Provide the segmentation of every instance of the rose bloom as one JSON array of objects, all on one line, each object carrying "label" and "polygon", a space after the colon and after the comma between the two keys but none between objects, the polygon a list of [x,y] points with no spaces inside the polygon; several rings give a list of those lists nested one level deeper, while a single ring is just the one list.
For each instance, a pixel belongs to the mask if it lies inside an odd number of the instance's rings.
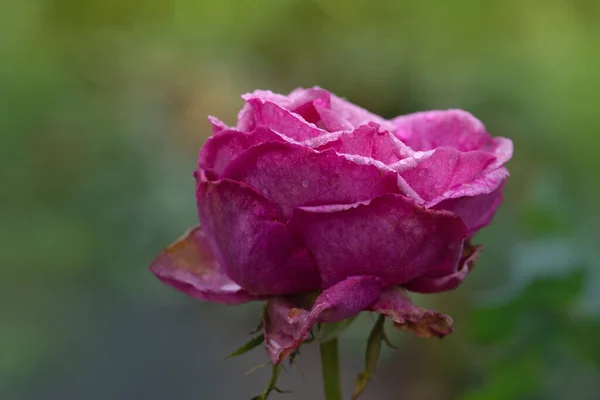
[{"label": "rose bloom", "polygon": [[285,96],[261,90],[242,96],[246,102],[233,128],[210,116],[214,133],[200,150],[196,181],[196,198],[200,223],[156,258],[150,269],[163,282],[198,299],[234,305],[254,300],[268,300],[264,320],[265,343],[272,362],[277,364],[308,337],[315,322],[338,322],[367,309],[390,317],[397,326],[421,335],[442,337],[452,331],[452,320],[446,315],[414,306],[405,292],[433,293],[454,289],[463,281],[475,262],[480,247],[470,245],[470,238],[490,221],[502,201],[502,191],[509,174],[504,165],[511,157],[513,147],[510,139],[489,136],[483,124],[467,111],[453,110],[419,112],[386,120],[321,89],[297,89]]}]

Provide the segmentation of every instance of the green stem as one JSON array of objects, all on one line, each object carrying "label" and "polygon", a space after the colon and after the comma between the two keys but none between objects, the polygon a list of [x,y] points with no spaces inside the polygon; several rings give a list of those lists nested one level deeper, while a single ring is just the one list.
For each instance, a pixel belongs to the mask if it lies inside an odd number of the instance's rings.
[{"label": "green stem", "polygon": [[320,344],[321,361],[322,367],[322,372],[324,384],[325,400],[342,400],[342,395],[340,381],[339,361],[338,352],[338,343],[336,338]]}]

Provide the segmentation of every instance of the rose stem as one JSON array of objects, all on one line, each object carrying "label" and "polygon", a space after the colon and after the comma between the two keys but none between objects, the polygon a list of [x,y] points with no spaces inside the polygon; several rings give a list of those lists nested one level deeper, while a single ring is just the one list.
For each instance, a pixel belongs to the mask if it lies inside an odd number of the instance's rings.
[{"label": "rose stem", "polygon": [[324,384],[325,400],[341,400],[342,398],[340,379],[338,348],[338,342],[336,338],[320,344],[321,361],[322,367],[322,372]]}]

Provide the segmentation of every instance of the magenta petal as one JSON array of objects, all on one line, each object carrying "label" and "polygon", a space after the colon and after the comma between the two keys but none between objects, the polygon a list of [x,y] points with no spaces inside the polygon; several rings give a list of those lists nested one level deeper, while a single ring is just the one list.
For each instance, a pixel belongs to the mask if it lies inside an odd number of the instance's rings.
[{"label": "magenta petal", "polygon": [[469,235],[471,235],[481,228],[489,224],[497,209],[502,204],[502,190],[509,175],[508,170],[503,167],[485,173],[476,179],[468,183],[451,190],[428,202],[425,206],[437,209],[450,211],[461,217],[467,226],[469,231]]},{"label": "magenta petal", "polygon": [[493,154],[482,151],[476,151],[462,152],[451,147],[441,147],[427,153],[417,152],[412,157],[415,161],[414,167],[403,170],[400,174],[405,180],[421,197],[427,201],[437,198],[447,191],[456,188],[465,183],[469,183],[485,171],[488,166],[496,160]]},{"label": "magenta petal", "polygon": [[332,94],[330,100],[330,110],[342,118],[349,122],[352,126],[356,127],[373,122],[382,127],[382,130],[393,131],[394,129],[394,124],[377,115],[370,112],[365,109],[358,106]]},{"label": "magenta petal", "polygon": [[321,281],[313,260],[304,246],[297,241],[286,225],[281,222],[281,217],[276,206],[253,189],[245,184],[228,180],[207,181],[200,170],[196,173],[197,183],[197,197],[199,217],[214,250],[217,259],[231,278],[250,293],[265,295],[280,295],[319,290]]},{"label": "magenta petal", "polygon": [[466,242],[461,259],[458,264],[458,269],[455,271],[443,276],[422,276],[402,286],[409,291],[421,293],[434,293],[452,290],[459,286],[460,284],[474,267],[477,260],[482,246],[473,246]]},{"label": "magenta petal", "polygon": [[329,105],[326,106],[317,102],[314,105],[315,111],[319,114],[320,120],[327,131],[332,132],[340,131],[345,130],[350,130],[355,127],[352,123],[343,118],[342,116],[335,112],[329,109]]},{"label": "magenta petal", "polygon": [[330,93],[324,90],[317,87],[308,89],[298,88],[293,91],[287,96],[276,94],[270,91],[258,90],[241,96],[247,103],[239,115],[238,128],[242,130],[253,130],[257,122],[256,110],[253,105],[262,102],[268,102],[276,104],[280,108],[295,114],[303,119],[307,122],[316,124],[320,122],[320,118],[319,114],[315,108],[317,104],[322,106],[329,107],[329,103]]},{"label": "magenta petal", "polygon": [[464,151],[478,150],[485,146],[493,146],[492,137],[487,133],[483,124],[471,114],[462,110],[453,109],[451,110],[420,112],[398,117],[393,120],[396,128],[396,135],[414,150],[421,151],[431,150],[443,146],[449,146]]},{"label": "magenta petal", "polygon": [[168,247],[151,263],[150,270],[164,283],[193,297],[203,300],[229,304],[238,304],[261,298],[251,295],[226,275],[217,263],[213,254],[200,227],[195,227],[187,232],[184,236]]},{"label": "magenta petal", "polygon": [[264,127],[269,128],[296,141],[301,141],[319,136],[327,133],[326,131],[319,128],[315,125],[304,120],[301,116],[282,107],[275,103],[254,98],[247,99],[247,104],[251,107],[251,111],[254,119],[254,127]]},{"label": "magenta petal", "polygon": [[370,123],[367,125],[363,125],[353,130],[336,132],[331,133],[303,142],[303,144],[321,151],[328,149],[332,149],[339,153],[354,155],[371,158],[380,161],[385,164],[390,164],[412,155],[414,152],[393,135],[386,131],[382,131],[379,125],[375,123]]},{"label": "magenta petal", "polygon": [[298,303],[298,299],[277,297],[268,301],[266,310],[264,327],[266,348],[271,361],[275,364],[279,363],[306,340],[315,322],[337,322],[353,316],[366,309],[378,299],[383,289],[383,282],[377,278],[369,276],[353,276],[322,292],[316,299],[310,310],[301,307]]},{"label": "magenta petal", "polygon": [[259,127],[250,132],[243,132],[233,129],[226,129],[219,131],[209,138],[200,151],[198,161],[199,167],[208,171],[211,179],[218,179],[231,161],[241,153],[251,147],[269,141],[284,141],[287,139],[267,128]]},{"label": "magenta petal", "polygon": [[289,225],[300,237],[314,257],[322,276],[324,289],[333,285],[349,276],[358,275],[368,275],[377,276],[390,285],[400,285],[420,276],[436,271],[448,271],[453,270],[460,257],[463,241],[466,235],[466,227],[460,218],[451,213],[424,209],[402,195],[386,194],[370,201],[349,205],[310,207],[303,207],[295,210]]},{"label": "magenta petal", "polygon": [[396,174],[392,171],[383,172],[373,165],[361,165],[338,155],[333,151],[318,152],[306,147],[284,142],[277,143],[271,142],[252,147],[234,160],[223,173],[224,178],[246,183],[256,189],[279,206],[287,219],[295,207],[328,204],[347,204],[365,200],[387,193],[399,193],[398,179]]},{"label": "magenta petal", "polygon": [[211,125],[213,129],[213,134],[215,134],[220,133],[218,132],[228,129],[232,129],[223,122],[217,118],[213,116],[209,116],[208,118]]},{"label": "magenta petal", "polygon": [[394,322],[396,327],[415,333],[419,336],[427,338],[432,337],[436,337],[441,338],[453,332],[453,320],[447,315],[439,313],[433,310],[428,310],[414,305],[403,290],[398,288],[393,288],[383,293],[374,305],[370,307],[371,310],[379,313],[391,318]]}]

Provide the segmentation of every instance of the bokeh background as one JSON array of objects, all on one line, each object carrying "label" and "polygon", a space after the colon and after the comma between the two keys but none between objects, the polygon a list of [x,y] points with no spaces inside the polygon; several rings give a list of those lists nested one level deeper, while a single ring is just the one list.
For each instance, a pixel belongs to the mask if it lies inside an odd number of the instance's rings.
[{"label": "bokeh background", "polygon": [[[231,307],[200,303],[159,284],[147,270],[150,259],[195,221],[193,172],[197,151],[209,134],[208,113],[233,124],[242,102],[238,95],[258,87],[286,93],[298,86],[321,86],[386,117],[426,109],[463,107],[482,119],[492,134],[513,138],[516,150],[505,202],[493,223],[475,238],[487,247],[470,278],[456,292],[414,299],[453,316],[457,332],[441,342],[420,340],[388,329],[399,350],[383,352],[378,373],[363,398],[417,400],[599,399],[600,387],[600,110],[600,3],[595,0],[414,1],[288,0],[3,0],[0,11],[0,398],[14,400],[244,399],[263,390],[269,376],[268,367],[245,376],[248,369],[267,360],[262,348],[232,361],[223,357],[248,339],[262,313],[260,304]],[[272,397],[292,400],[322,398],[317,349],[308,347],[299,359],[300,372],[290,368],[279,386],[296,392]],[[344,387],[349,396],[354,375],[362,369],[364,344],[373,319],[365,314],[342,337]]]}]

